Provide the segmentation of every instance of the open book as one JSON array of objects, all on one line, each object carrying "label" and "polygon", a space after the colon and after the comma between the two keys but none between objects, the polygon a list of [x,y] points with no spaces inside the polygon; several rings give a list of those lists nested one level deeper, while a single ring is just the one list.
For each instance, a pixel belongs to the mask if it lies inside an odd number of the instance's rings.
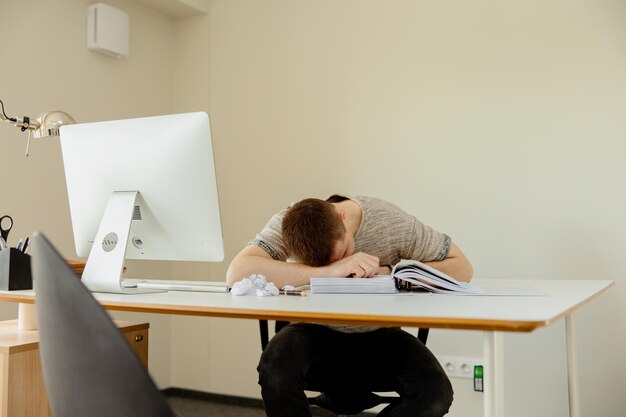
[{"label": "open book", "polygon": [[418,261],[412,260],[402,260],[394,266],[391,272],[391,276],[396,279],[396,284],[399,289],[421,289],[437,293],[483,294],[484,291],[468,283],[460,282],[438,270],[428,265]]},{"label": "open book", "polygon": [[311,293],[356,293],[377,294],[394,293],[405,290],[414,291],[425,290],[430,292],[448,294],[464,294],[479,295],[486,292],[468,283],[461,282],[421,262],[413,260],[402,260],[392,268],[391,275],[386,275],[369,278],[311,278]]}]

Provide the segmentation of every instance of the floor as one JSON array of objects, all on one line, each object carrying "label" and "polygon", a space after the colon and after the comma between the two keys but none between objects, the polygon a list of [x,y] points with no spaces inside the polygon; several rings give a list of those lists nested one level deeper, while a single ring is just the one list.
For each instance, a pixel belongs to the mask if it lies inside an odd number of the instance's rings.
[{"label": "floor", "polygon": [[179,397],[168,397],[169,404],[177,417],[207,417],[211,416],[230,417],[265,417],[265,413],[262,408],[238,405],[226,404],[208,400]]},{"label": "floor", "polygon": [[[177,417],[266,417],[261,400],[210,394],[192,391],[175,389],[165,389],[164,393],[171,407]],[[312,407],[313,416],[331,417],[336,415],[325,410],[320,409],[316,407]],[[363,413],[358,416],[374,416],[374,414],[367,414]]]}]

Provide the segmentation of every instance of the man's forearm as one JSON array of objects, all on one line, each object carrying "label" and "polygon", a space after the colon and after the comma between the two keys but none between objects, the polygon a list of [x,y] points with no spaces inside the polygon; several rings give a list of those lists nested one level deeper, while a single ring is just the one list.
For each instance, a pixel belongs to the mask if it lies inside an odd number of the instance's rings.
[{"label": "man's forearm", "polygon": [[286,285],[291,285],[295,286],[306,285],[310,283],[310,277],[314,275],[316,268],[297,263],[278,261],[267,257],[252,255],[247,255],[243,256],[239,256],[231,263],[227,272],[227,282],[231,287],[235,282],[254,274],[262,274],[267,278],[268,282],[273,282],[279,289]]},{"label": "man's forearm", "polygon": [[232,261],[227,272],[227,283],[232,286],[235,282],[254,274],[263,274],[269,282],[273,282],[279,289],[286,285],[291,285],[295,286],[308,285],[311,277],[370,277],[379,273],[379,258],[362,252],[356,253],[325,266],[317,267],[309,266],[299,263],[286,262],[273,259],[261,248],[252,245],[243,249]]},{"label": "man's forearm", "polygon": [[447,257],[444,260],[427,262],[426,263],[436,269],[460,281],[468,282],[472,279],[473,273],[473,269],[471,264],[468,259],[454,242],[451,242]]},{"label": "man's forearm", "polygon": [[473,268],[466,258],[447,258],[441,261],[425,262],[430,266],[460,281],[468,282],[472,279],[473,273]]}]

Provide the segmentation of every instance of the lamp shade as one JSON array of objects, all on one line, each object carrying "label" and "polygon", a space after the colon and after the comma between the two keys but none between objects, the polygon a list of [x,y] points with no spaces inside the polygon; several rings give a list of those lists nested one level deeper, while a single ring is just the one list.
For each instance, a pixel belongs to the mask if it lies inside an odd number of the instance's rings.
[{"label": "lamp shade", "polygon": [[62,125],[71,124],[76,124],[75,120],[68,114],[62,111],[50,111],[43,113],[37,118],[38,128],[33,131],[33,138],[42,138],[52,136],[59,136],[59,130]]}]

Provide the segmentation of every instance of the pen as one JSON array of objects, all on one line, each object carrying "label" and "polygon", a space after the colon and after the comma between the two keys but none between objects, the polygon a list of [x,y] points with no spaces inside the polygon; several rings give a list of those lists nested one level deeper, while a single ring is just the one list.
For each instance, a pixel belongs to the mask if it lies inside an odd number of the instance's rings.
[{"label": "pen", "polygon": [[308,291],[294,290],[286,289],[288,290],[280,290],[280,294],[289,295],[302,296],[306,296]]},{"label": "pen", "polygon": [[20,239],[16,247],[16,249],[21,251],[21,246],[22,248],[23,243],[22,239]]},{"label": "pen", "polygon": [[30,239],[28,235],[24,242],[24,244],[21,250],[22,250],[23,253],[27,253],[26,252],[29,246],[29,243]]}]

